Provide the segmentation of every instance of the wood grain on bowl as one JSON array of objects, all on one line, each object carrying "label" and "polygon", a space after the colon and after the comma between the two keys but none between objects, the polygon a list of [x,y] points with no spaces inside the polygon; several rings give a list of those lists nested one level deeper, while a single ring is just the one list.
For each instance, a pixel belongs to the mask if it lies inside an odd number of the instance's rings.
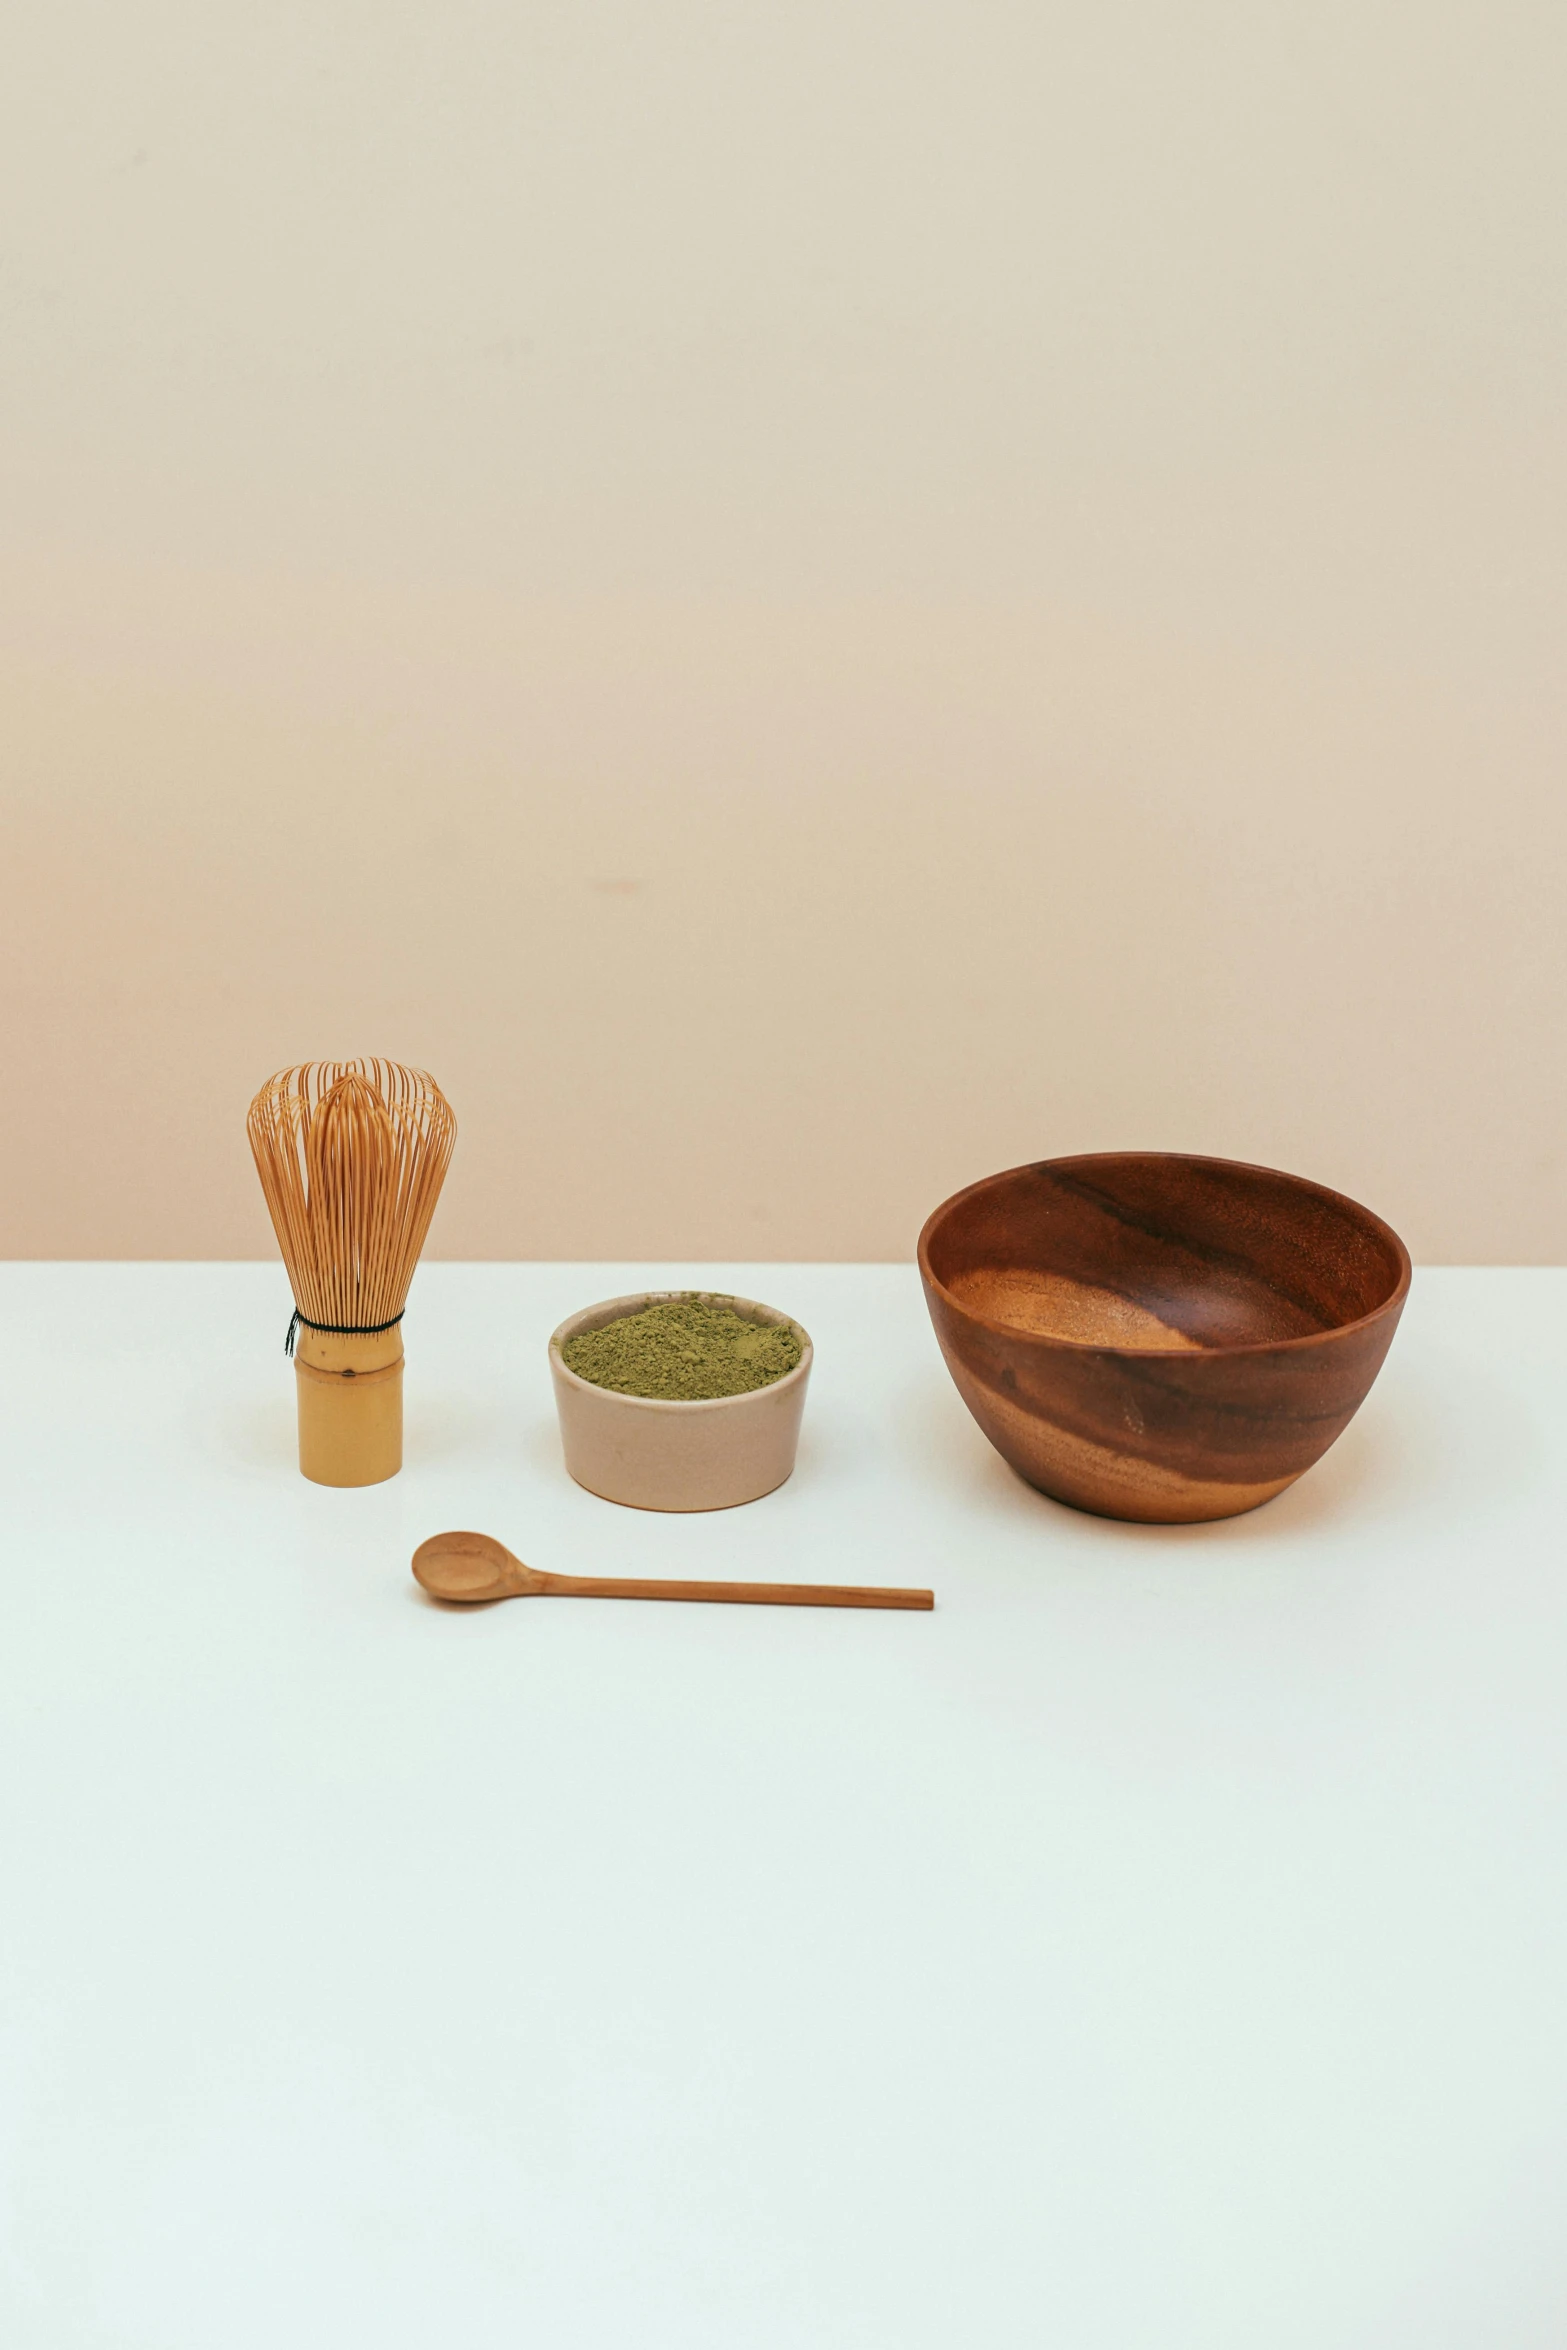
[{"label": "wood grain on bowl", "polygon": [[937,1208],[920,1236],[919,1263],[935,1331],[960,1394],[985,1434],[1022,1477],[1056,1498],[1099,1514],[1150,1522],[1187,1522],[1238,1514],[1274,1497],[1322,1456],[1356,1412],[1381,1367],[1408,1293],[1410,1259],[1392,1228],[1353,1201],[1302,1178],[1234,1162],[1161,1153],[1112,1153],[1049,1161],[986,1178]]}]

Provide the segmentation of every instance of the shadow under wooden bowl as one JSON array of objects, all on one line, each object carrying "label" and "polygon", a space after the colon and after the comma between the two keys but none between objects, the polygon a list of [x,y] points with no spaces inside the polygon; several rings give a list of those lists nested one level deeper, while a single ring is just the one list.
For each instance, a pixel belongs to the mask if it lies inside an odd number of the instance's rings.
[{"label": "shadow under wooden bowl", "polygon": [[1409,1254],[1389,1225],[1348,1198],[1302,1178],[1237,1162],[1164,1153],[1104,1153],[1048,1161],[994,1175],[948,1199],[926,1222],[917,1251],[928,1307],[947,1365],[970,1412],[993,1445],[1024,1479],[1058,1500],[1103,1516],[1157,1524],[1234,1516],[1271,1499],[1316,1462],[1346,1427],[1371,1387],[1392,1340],[1411,1282]]}]

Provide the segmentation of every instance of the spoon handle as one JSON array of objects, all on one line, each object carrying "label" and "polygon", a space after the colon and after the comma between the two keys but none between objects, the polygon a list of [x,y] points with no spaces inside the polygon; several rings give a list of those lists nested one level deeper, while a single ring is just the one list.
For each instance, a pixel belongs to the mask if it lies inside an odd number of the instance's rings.
[{"label": "spoon handle", "polygon": [[776,1605],[878,1608],[929,1610],[934,1607],[934,1592],[922,1589],[698,1581],[660,1581],[612,1578],[589,1578],[551,1574],[544,1576],[540,1595]]}]

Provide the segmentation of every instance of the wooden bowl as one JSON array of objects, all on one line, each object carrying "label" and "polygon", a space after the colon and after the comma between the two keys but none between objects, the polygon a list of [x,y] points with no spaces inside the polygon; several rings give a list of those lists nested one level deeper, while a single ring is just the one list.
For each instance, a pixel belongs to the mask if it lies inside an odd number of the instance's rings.
[{"label": "wooden bowl", "polygon": [[1399,1322],[1412,1274],[1406,1248],[1385,1222],[1347,1198],[1301,1178],[1237,1162],[1164,1153],[1107,1153],[1053,1160],[995,1175],[951,1197],[927,1220],[917,1250],[928,1306],[945,1359],[967,1407],[997,1450],[1027,1481],[1059,1500],[1101,1515],[1150,1523],[1191,1522],[1242,1513],[1272,1498],[1319,1460],[1367,1396]]}]

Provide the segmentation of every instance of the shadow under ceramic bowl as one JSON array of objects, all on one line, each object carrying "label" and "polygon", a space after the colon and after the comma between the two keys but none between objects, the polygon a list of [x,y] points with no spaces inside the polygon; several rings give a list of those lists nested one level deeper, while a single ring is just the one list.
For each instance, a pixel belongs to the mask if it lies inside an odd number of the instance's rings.
[{"label": "shadow under ceramic bowl", "polygon": [[629,1294],[586,1309],[562,1322],[549,1341],[549,1357],[567,1470],[579,1485],[612,1502],[653,1511],[692,1512],[729,1508],[760,1498],[785,1482],[793,1471],[813,1350],[808,1335],[792,1317],[755,1301],[720,1293],[699,1292],[704,1302],[727,1307],[762,1327],[790,1327],[802,1343],[801,1361],[783,1377],[747,1394],[696,1401],[673,1401],[636,1397],[594,1385],[568,1369],[561,1350],[568,1340],[655,1303],[690,1297],[692,1290]]},{"label": "shadow under ceramic bowl", "polygon": [[1387,1353],[1408,1292],[1411,1262],[1399,1237],[1373,1213],[1323,1186],[1273,1170],[1212,1158],[1128,1151],[1057,1159],[997,1174],[949,1198],[926,1222],[917,1251],[928,1307],[948,1367],[968,1409],[993,1445],[1024,1479],[1060,1501],[1108,1517],[1162,1524],[1238,1515],[1274,1497],[1326,1453],[1365,1398]]}]

